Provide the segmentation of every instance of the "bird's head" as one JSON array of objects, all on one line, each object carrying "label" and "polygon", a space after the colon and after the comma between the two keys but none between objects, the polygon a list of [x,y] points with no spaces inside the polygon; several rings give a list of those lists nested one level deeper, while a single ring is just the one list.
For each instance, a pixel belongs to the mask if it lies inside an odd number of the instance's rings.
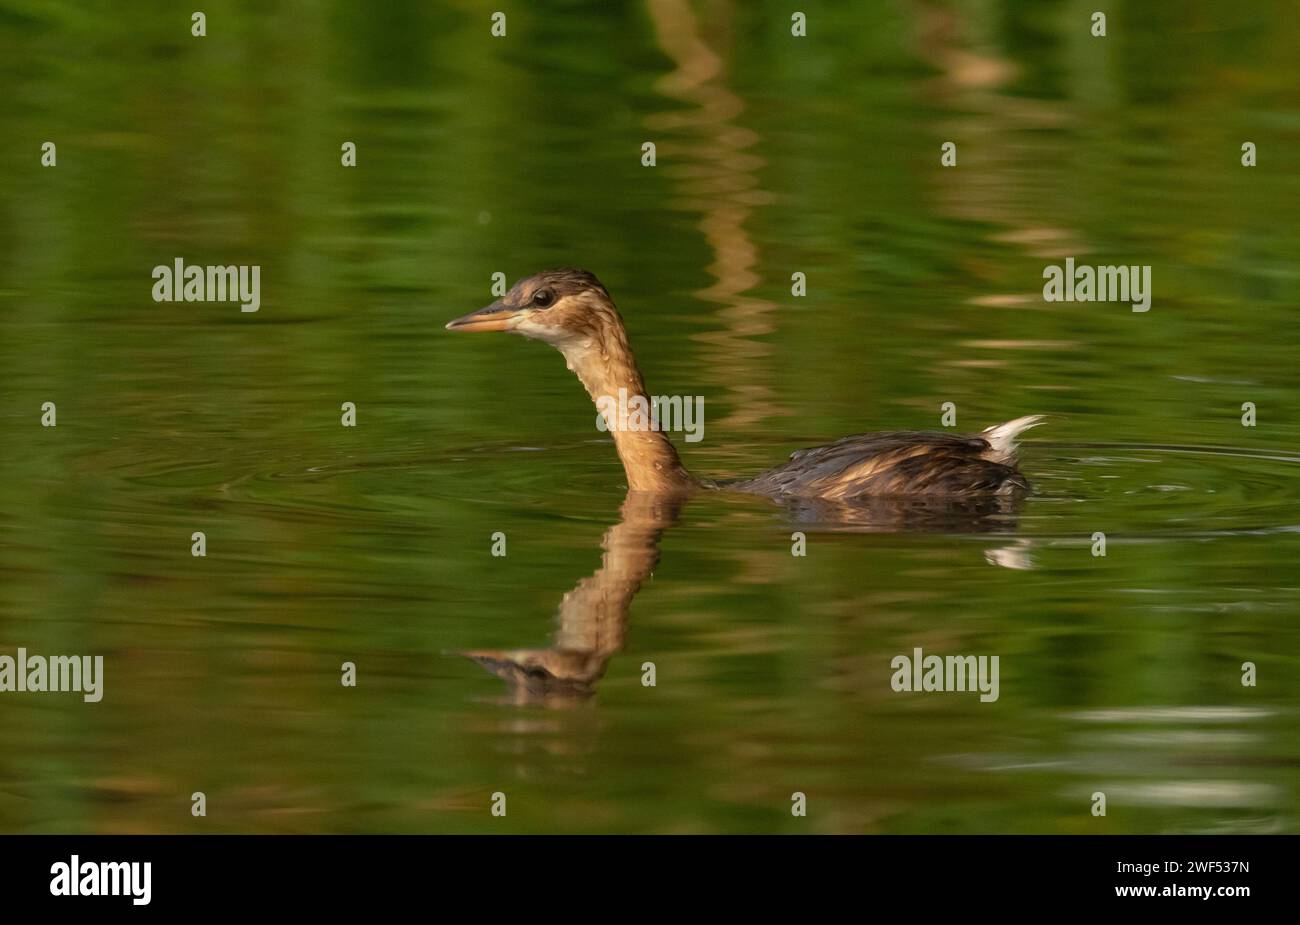
[{"label": "bird's head", "polygon": [[543,271],[520,280],[502,297],[488,306],[446,323],[447,330],[468,332],[489,331],[509,331],[549,343],[563,350],[568,346],[601,339],[605,330],[621,328],[621,320],[606,289],[592,273],[575,267]]}]

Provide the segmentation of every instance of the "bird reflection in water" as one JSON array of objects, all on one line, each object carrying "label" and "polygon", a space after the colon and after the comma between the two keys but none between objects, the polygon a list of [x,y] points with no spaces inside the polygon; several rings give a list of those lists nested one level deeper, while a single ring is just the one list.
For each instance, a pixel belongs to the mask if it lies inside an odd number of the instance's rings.
[{"label": "bird reflection in water", "polygon": [[549,648],[502,651],[477,651],[464,653],[504,680],[517,703],[543,702],[558,705],[584,700],[594,692],[596,684],[605,673],[610,658],[624,647],[630,604],[644,581],[651,576],[659,558],[659,542],[663,531],[677,521],[684,497],[629,490],[620,509],[620,521],[606,530],[601,543],[603,552],[601,566],[564,596],[558,610],[558,627]]},{"label": "bird reflection in water", "polygon": [[[659,561],[659,543],[664,532],[676,524],[686,497],[629,490],[620,509],[620,520],[603,533],[601,566],[569,591],[560,602],[557,627],[550,647],[538,649],[482,650],[463,653],[503,680],[514,703],[564,707],[575,705],[592,697],[611,660],[625,645],[632,601]],[[971,534],[1014,534],[1021,498],[998,496],[981,498],[939,498],[871,497],[852,502],[798,501],[781,505],[785,516],[795,527],[831,531],[862,532],[909,532]],[[1018,570],[1032,567],[1026,539],[1014,537],[1008,546],[984,550],[988,563]]]}]

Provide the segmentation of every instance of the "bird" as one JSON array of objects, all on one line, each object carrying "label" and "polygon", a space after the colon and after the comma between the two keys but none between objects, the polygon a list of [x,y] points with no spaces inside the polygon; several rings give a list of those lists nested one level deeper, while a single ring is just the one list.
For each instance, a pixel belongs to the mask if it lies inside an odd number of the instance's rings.
[{"label": "bird", "polygon": [[1043,421],[1045,415],[1025,415],[968,436],[936,431],[896,431],[854,434],[822,446],[795,451],[786,462],[749,478],[718,481],[700,478],[688,471],[668,437],[658,428],[618,426],[607,410],[614,395],[650,397],[629,342],[623,319],[605,286],[588,270],[569,267],[546,270],[521,279],[497,301],[446,323],[446,330],[458,332],[510,332],[555,346],[605,417],[625,473],[628,491],[686,495],[707,489],[762,495],[781,502],[848,505],[876,500],[981,502],[1020,499],[1032,489],[1018,465],[1018,437]]}]

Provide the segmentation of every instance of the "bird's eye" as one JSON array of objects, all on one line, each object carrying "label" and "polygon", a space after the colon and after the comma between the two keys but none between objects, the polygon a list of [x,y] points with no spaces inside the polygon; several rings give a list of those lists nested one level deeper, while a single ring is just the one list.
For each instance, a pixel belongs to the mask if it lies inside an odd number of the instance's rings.
[{"label": "bird's eye", "polygon": [[534,305],[543,308],[549,307],[554,300],[554,296],[551,290],[547,289],[541,289],[534,294],[532,301]]}]

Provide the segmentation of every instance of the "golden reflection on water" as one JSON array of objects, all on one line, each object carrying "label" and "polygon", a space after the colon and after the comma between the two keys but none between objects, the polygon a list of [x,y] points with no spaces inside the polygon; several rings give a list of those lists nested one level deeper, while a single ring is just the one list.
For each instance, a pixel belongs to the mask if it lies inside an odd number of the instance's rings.
[{"label": "golden reflection on water", "polygon": [[[758,247],[744,227],[754,208],[772,200],[759,186],[757,173],[765,164],[761,157],[748,151],[760,141],[758,134],[734,123],[746,108],[742,99],[726,85],[726,66],[722,55],[703,40],[697,13],[686,0],[646,0],[658,42],[677,68],[656,82],[663,95],[690,104],[690,108],[648,116],[646,125],[673,136],[661,149],[681,163],[667,163],[664,169],[681,192],[669,203],[674,208],[701,213],[699,226],[714,256],[707,268],[716,282],[694,294],[720,306],[714,316],[723,329],[693,336],[707,347],[703,355],[713,380],[730,395],[730,413],[714,421],[715,426],[741,428],[780,414],[787,414],[771,384],[770,347],[759,338],[775,330],[770,316],[778,307],[775,302],[746,294],[761,283]],[[725,6],[713,12],[724,16]]]},{"label": "golden reflection on water", "polygon": [[542,702],[557,705],[586,698],[594,692],[596,684],[605,673],[610,658],[623,648],[628,628],[628,613],[634,596],[653,571],[659,557],[659,541],[663,532],[677,520],[683,499],[629,491],[620,510],[620,521],[606,531],[601,541],[602,557],[601,567],[566,594],[560,604],[557,629],[551,647],[531,650],[478,650],[464,653],[504,680],[517,703]]}]

